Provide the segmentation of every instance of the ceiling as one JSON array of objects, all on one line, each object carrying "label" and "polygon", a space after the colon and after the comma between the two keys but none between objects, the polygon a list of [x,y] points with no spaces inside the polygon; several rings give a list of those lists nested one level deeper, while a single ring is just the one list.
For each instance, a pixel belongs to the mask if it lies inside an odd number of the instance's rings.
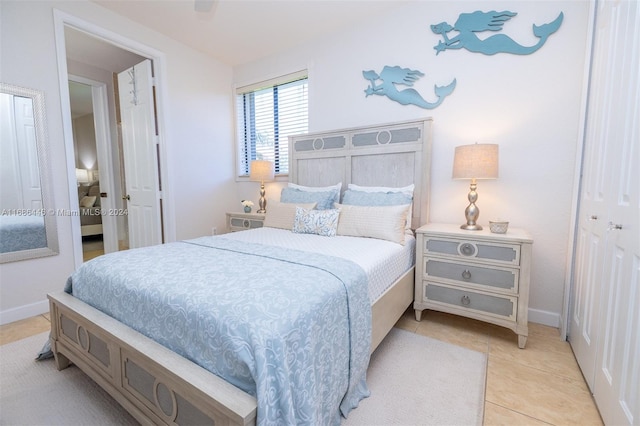
[{"label": "ceiling", "polygon": [[166,35],[232,66],[243,64],[280,52],[374,16],[378,16],[404,4],[407,0],[197,0],[201,4],[211,7],[209,11],[199,12],[195,11],[196,0],[96,0],[91,1],[142,25]]},{"label": "ceiling", "polygon": [[[410,0],[90,0],[104,7],[232,66],[248,63],[306,42],[374,16],[383,14],[404,4]],[[65,27],[65,40],[67,59],[94,66],[114,73],[118,73],[131,67],[145,58],[73,28]],[[72,116],[78,117],[92,112],[90,86],[76,83],[70,85]],[[209,10],[204,12],[196,12],[196,4]]]}]

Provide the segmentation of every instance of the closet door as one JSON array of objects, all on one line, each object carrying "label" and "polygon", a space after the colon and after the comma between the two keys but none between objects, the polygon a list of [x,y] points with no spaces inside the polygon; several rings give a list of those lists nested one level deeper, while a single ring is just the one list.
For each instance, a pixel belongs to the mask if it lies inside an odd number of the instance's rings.
[{"label": "closet door", "polygon": [[[640,172],[640,8],[637,1],[623,1],[616,3],[606,3],[602,24],[607,26],[611,42],[607,49],[617,51],[617,55],[610,52],[608,59],[614,72],[610,75],[609,95],[613,100],[608,115],[609,138],[617,143],[609,160],[613,198],[609,206],[602,284],[603,288],[601,303],[606,314],[600,322],[600,341],[595,374],[594,397],[605,422],[613,425],[640,424],[640,201],[639,196]],[[629,48],[615,49],[617,43]]]},{"label": "closet door", "polygon": [[[594,388],[597,348],[600,327],[603,267],[603,259],[606,246],[608,210],[616,195],[611,191],[613,179],[610,168],[611,158],[617,147],[616,141],[609,137],[609,116],[614,100],[608,93],[610,82],[607,76],[612,74],[612,63],[608,59],[610,52],[600,47],[609,43],[608,27],[604,28],[597,22],[594,26],[595,35],[589,86],[588,111],[585,129],[584,155],[581,188],[579,213],[576,236],[577,240],[574,262],[574,281],[569,338],[572,348],[588,385],[593,393]],[[602,1],[596,13],[598,22],[602,17],[604,4]]]},{"label": "closet door", "polygon": [[587,121],[585,132],[585,153],[577,239],[570,341],[577,359],[606,424],[640,424],[640,201],[639,197],[640,175],[640,76],[640,9],[636,0],[600,1],[597,7]]}]

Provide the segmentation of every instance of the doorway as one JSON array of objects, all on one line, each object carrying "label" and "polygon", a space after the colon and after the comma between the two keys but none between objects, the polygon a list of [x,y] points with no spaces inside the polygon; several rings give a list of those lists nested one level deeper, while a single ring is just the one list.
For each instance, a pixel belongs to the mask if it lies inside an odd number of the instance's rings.
[{"label": "doorway", "polygon": [[[127,214],[126,185],[120,123],[116,119],[118,113],[117,74],[142,61],[149,59],[154,63],[162,60],[156,52],[143,53],[135,41],[127,40],[63,13],[55,11],[56,36],[65,137],[71,205],[73,210],[76,198],[80,212],[80,202],[76,172],[77,148],[73,139],[74,122],[71,113],[69,80],[86,80],[81,83],[91,86],[93,94],[104,106],[99,115],[94,102],[94,121],[96,125],[96,154],[98,167],[92,170],[87,167],[86,171],[92,171],[99,181],[100,206],[102,210],[102,238],[105,253],[128,248],[131,223]],[[75,262],[78,267],[83,261],[83,227],[79,217],[71,217]],[[144,162],[160,165],[165,150],[161,133],[156,139],[157,148],[154,152],[154,158],[145,158]],[[172,212],[165,209],[165,205],[159,203],[157,215],[168,221]],[[156,128],[163,129],[163,123],[159,118],[162,107],[159,101],[156,107],[159,113]],[[157,175],[158,181],[168,182],[162,168]],[[161,78],[155,78],[156,86],[160,86]],[[168,235],[162,223],[162,235]],[[101,130],[98,125],[101,120],[103,125]],[[135,47],[127,49],[128,44]],[[70,104],[65,108],[67,100]]]},{"label": "doorway", "polygon": [[69,74],[69,91],[75,160],[75,169],[77,184],[83,258],[86,261],[103,254],[127,248],[127,215],[105,215],[101,213],[112,211],[117,204],[109,195],[115,196],[115,192],[110,189],[116,187],[121,178],[118,167],[112,165],[112,148],[106,84],[101,82]]}]

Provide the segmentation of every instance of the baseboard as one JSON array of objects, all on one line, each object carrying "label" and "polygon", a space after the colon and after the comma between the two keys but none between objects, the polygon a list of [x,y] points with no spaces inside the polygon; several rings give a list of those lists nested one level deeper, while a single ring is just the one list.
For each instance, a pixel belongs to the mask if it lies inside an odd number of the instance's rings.
[{"label": "baseboard", "polygon": [[561,317],[558,313],[528,308],[528,321],[557,328],[559,328],[561,323]]},{"label": "baseboard", "polygon": [[10,309],[4,311],[0,311],[0,325],[2,325],[39,315],[49,312],[49,303],[47,299],[38,302]]}]

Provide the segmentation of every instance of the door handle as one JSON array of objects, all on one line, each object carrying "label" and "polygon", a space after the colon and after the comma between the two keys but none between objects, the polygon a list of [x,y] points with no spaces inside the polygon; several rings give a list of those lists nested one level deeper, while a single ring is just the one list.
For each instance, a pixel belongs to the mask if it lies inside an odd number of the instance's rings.
[{"label": "door handle", "polygon": [[105,192],[101,192],[100,195],[101,198],[107,198],[107,193]]},{"label": "door handle", "polygon": [[620,230],[623,228],[622,224],[614,224],[614,223],[610,221],[608,224],[607,230],[609,231],[614,230]]},{"label": "door handle", "polygon": [[130,201],[130,195],[127,195],[122,197],[123,200],[127,200]]}]

